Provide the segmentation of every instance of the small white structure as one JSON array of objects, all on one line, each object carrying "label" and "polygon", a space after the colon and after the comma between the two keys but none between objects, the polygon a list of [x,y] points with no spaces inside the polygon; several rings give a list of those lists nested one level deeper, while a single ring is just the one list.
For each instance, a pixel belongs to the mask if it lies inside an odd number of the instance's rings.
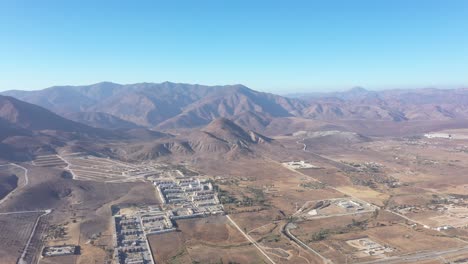
[{"label": "small white structure", "polygon": [[318,211],[315,209],[311,210],[308,212],[309,215],[314,216],[318,215]]},{"label": "small white structure", "polygon": [[291,169],[303,169],[314,168],[318,168],[318,167],[311,164],[303,160],[299,161],[295,161],[287,162],[283,163],[283,165]]},{"label": "small white structure", "polygon": [[423,135],[425,136],[423,137],[430,138],[437,138],[452,139],[452,135],[451,134],[443,133],[428,133]]},{"label": "small white structure", "polygon": [[442,231],[445,230],[454,229],[454,227],[449,225],[443,225],[445,226],[441,226],[434,228],[438,231]]},{"label": "small white structure", "polygon": [[76,254],[77,250],[78,249],[77,246],[71,245],[64,245],[62,246],[53,246],[44,248],[43,255],[44,257],[61,256],[68,255],[72,255]]}]

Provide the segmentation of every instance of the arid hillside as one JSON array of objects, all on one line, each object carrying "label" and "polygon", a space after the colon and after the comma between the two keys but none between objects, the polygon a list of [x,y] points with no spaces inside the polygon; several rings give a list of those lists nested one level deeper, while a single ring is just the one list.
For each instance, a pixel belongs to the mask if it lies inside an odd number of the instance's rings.
[{"label": "arid hillside", "polygon": [[468,89],[424,89],[371,91],[361,88],[356,88],[343,92],[282,96],[255,91],[242,85],[208,86],[165,82],[161,83],[141,83],[125,85],[105,82],[86,86],[59,86],[37,91],[8,91],[2,93],[46,108],[71,119],[96,127],[107,128],[127,128],[139,126],[160,130],[201,127],[220,117],[229,118],[248,128],[259,131],[265,128],[278,118],[296,117],[314,120],[339,121],[347,120],[400,122],[409,121],[436,121],[464,120],[468,118]]},{"label": "arid hillside", "polygon": [[247,124],[256,120],[262,120],[266,122],[273,117],[282,117],[299,115],[299,111],[307,105],[299,100],[285,98],[271,94],[254,91],[242,85],[210,86],[171,83],[166,82],[161,84],[145,83],[126,85],[110,83],[100,83],[88,86],[64,87],[53,87],[39,91],[9,91],[2,94],[13,96],[19,99],[42,106],[63,115],[80,112],[97,112],[106,113],[118,118],[141,126],[163,128],[193,127],[205,125],[219,117],[240,118]]}]

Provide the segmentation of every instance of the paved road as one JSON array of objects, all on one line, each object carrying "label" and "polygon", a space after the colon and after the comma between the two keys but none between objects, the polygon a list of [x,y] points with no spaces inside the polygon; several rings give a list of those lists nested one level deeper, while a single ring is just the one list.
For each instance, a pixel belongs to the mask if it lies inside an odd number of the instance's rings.
[{"label": "paved road", "polygon": [[266,257],[272,264],[276,264],[260,247],[257,242],[253,239],[247,234],[231,219],[229,215],[226,215],[227,219],[245,236],[249,242],[250,242]]},{"label": "paved road", "polygon": [[325,263],[331,264],[334,263],[330,260],[321,255],[320,253],[310,247],[292,234],[290,231],[291,228],[289,227],[290,223],[287,223],[283,228],[283,230],[289,238],[290,238],[299,245],[304,248],[308,250],[314,254],[320,257],[324,264]]}]

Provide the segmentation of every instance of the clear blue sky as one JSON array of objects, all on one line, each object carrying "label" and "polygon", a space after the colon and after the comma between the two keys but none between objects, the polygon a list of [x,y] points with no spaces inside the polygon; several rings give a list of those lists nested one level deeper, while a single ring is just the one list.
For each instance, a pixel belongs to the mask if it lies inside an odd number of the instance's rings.
[{"label": "clear blue sky", "polygon": [[280,93],[347,89],[353,86],[361,86],[371,89],[429,87],[459,87],[468,85],[468,0],[381,0],[265,1],[243,0],[131,1],[115,0],[111,1],[33,0],[0,0],[0,90],[17,89],[39,89],[54,85],[73,85],[109,81],[124,83],[169,81],[208,84],[226,84],[241,83],[258,90]]}]

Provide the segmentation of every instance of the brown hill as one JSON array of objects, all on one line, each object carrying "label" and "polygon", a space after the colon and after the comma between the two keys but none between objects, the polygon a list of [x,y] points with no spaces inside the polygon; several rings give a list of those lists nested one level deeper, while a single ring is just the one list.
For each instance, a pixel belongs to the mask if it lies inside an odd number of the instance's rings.
[{"label": "brown hill", "polygon": [[341,120],[374,120],[383,121],[387,120],[399,122],[409,120],[447,120],[468,119],[468,89],[424,89],[369,91],[362,88],[354,88],[348,91],[332,93],[301,95],[310,106],[303,113],[304,117],[316,119]]},{"label": "brown hill", "polygon": [[37,154],[46,154],[55,153],[56,149],[64,146],[72,142],[76,143],[82,141],[95,141],[95,142],[118,139],[123,140],[127,138],[134,138],[134,135],[130,135],[128,131],[121,132],[94,128],[89,126],[66,119],[50,111],[38,106],[18,100],[12,97],[0,96],[0,158],[12,160],[26,160],[30,159]]},{"label": "brown hill", "polygon": [[244,86],[238,85],[223,88],[216,93],[210,95],[195,102],[184,108],[181,113],[158,124],[158,128],[164,129],[182,127],[194,127],[204,125],[220,117],[235,119],[242,123],[249,124],[253,118],[261,121],[262,125],[267,124],[272,118],[279,117],[284,117],[297,115],[305,106],[302,102],[271,94],[263,93],[252,90]]},{"label": "brown hill", "polygon": [[64,114],[64,117],[74,121],[94,127],[98,128],[119,129],[131,129],[140,127],[131,122],[126,121],[107,113],[97,112],[78,112],[72,113]]},{"label": "brown hill", "polygon": [[207,124],[217,118],[224,117],[235,119],[246,124],[252,122],[253,116],[257,116],[263,124],[268,123],[270,118],[292,116],[298,115],[306,105],[300,101],[271,94],[258,92],[241,85],[209,86],[171,83],[167,82],[158,84],[146,83],[123,85],[108,83],[103,83],[87,86],[74,86],[53,87],[39,91],[28,92],[24,91],[10,91],[2,93],[45,107],[62,115],[78,112],[97,112],[109,114],[117,118],[142,126],[165,129],[185,127],[199,127]]},{"label": "brown hill", "polygon": [[276,143],[271,139],[255,132],[246,130],[241,127],[230,120],[225,118],[220,118],[211,122],[211,123],[199,130],[192,130],[170,138],[163,138],[152,142],[138,143],[128,146],[124,146],[124,151],[116,151],[127,156],[120,156],[120,158],[133,160],[152,159],[164,156],[177,155],[178,157],[190,155],[196,157],[215,157],[219,158],[224,157],[232,157],[238,155],[253,154],[261,150],[263,146],[272,145]]},{"label": "brown hill", "polygon": [[226,118],[220,118],[213,121],[208,125],[202,129],[202,132],[206,133],[216,138],[234,145],[244,146],[248,147],[250,144],[254,144],[267,142],[271,142],[273,140],[271,139],[256,133],[252,131],[247,131],[232,121]]},{"label": "brown hill", "polygon": [[10,123],[5,120],[0,119],[0,141],[1,141],[11,136],[32,136],[32,131],[22,128],[18,127],[13,124]]},{"label": "brown hill", "polygon": [[90,127],[64,118],[50,111],[38,106],[18,100],[12,97],[0,96],[0,119],[8,123],[17,127],[33,131],[50,130],[56,130],[66,132],[88,133],[90,134],[99,133],[99,131]]},{"label": "brown hill", "polygon": [[354,121],[387,121],[391,122],[416,121],[435,121],[468,120],[468,89],[425,89],[403,90],[369,91],[359,87],[343,92],[302,95],[298,98],[291,98],[255,91],[241,85],[211,86],[184,84],[166,82],[161,84],[143,83],[124,85],[109,83],[102,83],[86,86],[71,86],[53,87],[39,91],[9,91],[3,93],[37,104],[63,115],[78,112],[89,112],[101,114],[82,114],[74,119],[97,127],[114,128],[129,127],[133,124],[153,129],[170,130],[185,128],[203,127],[219,117],[228,118],[247,128],[259,131],[272,130],[267,128],[279,118],[301,118],[331,122]]}]

